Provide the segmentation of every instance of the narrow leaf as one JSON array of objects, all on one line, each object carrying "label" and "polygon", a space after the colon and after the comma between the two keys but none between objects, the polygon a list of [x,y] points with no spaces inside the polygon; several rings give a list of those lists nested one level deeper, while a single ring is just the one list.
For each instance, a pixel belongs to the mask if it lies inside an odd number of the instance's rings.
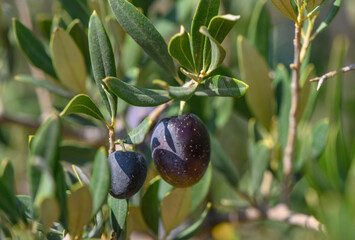
[{"label": "narrow leaf", "polygon": [[130,205],[132,206],[129,206],[129,213],[127,217],[127,224],[126,226],[127,236],[131,236],[129,235],[134,231],[143,232],[147,232],[149,229],[145,222],[144,221],[141,211],[140,207],[134,206]]},{"label": "narrow leaf", "polygon": [[67,32],[72,38],[81,52],[85,60],[86,68],[87,72],[91,72],[91,63],[90,59],[89,46],[87,33],[86,29],[78,19],[74,19],[68,26],[66,30]]},{"label": "narrow leaf", "polygon": [[321,155],[324,151],[327,143],[329,127],[329,121],[326,119],[318,123],[314,128],[312,132],[312,136],[311,153],[311,159],[315,161],[317,161]]},{"label": "narrow leaf", "polygon": [[[209,51],[207,50],[204,51],[203,62],[203,69],[206,73],[207,75],[217,68],[217,67],[221,65],[226,55],[226,51],[225,50],[218,41],[211,36],[206,27],[201,27],[200,32],[202,34],[206,36],[209,40],[211,47],[211,57],[210,64],[208,60],[209,57]],[[208,47],[204,48],[207,49],[207,48]]]},{"label": "narrow leaf", "polygon": [[90,185],[90,190],[93,202],[93,206],[91,216],[94,216],[100,209],[102,205],[107,198],[107,196],[110,186],[111,181],[110,174],[111,176],[110,167],[108,163],[106,151],[104,147],[101,147],[97,152],[95,157],[92,175]]},{"label": "narrow leaf", "polygon": [[181,101],[185,101],[189,100],[196,90],[198,85],[197,82],[193,82],[192,86],[184,87],[169,86],[169,89],[168,87],[170,97],[171,97],[176,100]]},{"label": "narrow leaf", "polygon": [[49,91],[61,96],[68,98],[70,98],[74,97],[74,93],[71,92],[59,85],[45,80],[39,79],[36,78],[29,75],[16,75],[15,78],[15,80],[25,83],[31,84],[35,86],[36,87],[40,87],[49,90]]},{"label": "narrow leaf", "polygon": [[97,152],[95,158],[93,167],[93,171],[90,186],[90,191],[93,199],[93,207],[91,215],[92,216],[96,215],[107,198],[110,186],[110,168],[108,162],[106,151],[104,147],[101,147]]},{"label": "narrow leaf", "polygon": [[18,19],[13,19],[13,26],[16,39],[18,45],[28,60],[35,66],[39,68],[54,78],[58,78],[52,64],[52,60],[47,53],[43,45],[28,28],[23,25]]},{"label": "narrow leaf", "polygon": [[125,136],[124,141],[128,144],[141,144],[144,140],[152,124],[152,120],[148,117],[146,117],[137,127],[130,131],[126,137]]},{"label": "narrow leaf", "polygon": [[[246,99],[249,107],[256,118],[266,129],[270,129],[271,125],[271,120],[273,115],[274,105],[273,91],[272,90],[271,81],[269,77],[269,69],[267,63],[257,50],[245,39],[241,36],[239,36],[237,41],[238,53],[238,58],[241,70],[242,77],[245,82],[250,86]],[[256,71],[254,66],[258,66],[258,70]]]},{"label": "narrow leaf", "polygon": [[68,210],[69,226],[69,230],[70,236],[74,239],[79,236],[79,239],[84,230],[83,228],[89,221],[91,217],[92,209],[92,199],[89,188],[85,185],[77,185],[73,187],[72,192],[68,198],[67,203]]},{"label": "narrow leaf", "polygon": [[194,212],[203,202],[206,198],[209,192],[212,180],[212,163],[210,163],[204,175],[200,181],[196,184],[191,187],[191,196],[192,200],[190,210],[190,214]]},{"label": "narrow leaf", "polygon": [[170,99],[167,91],[162,90],[158,90],[143,88],[128,84],[121,80],[117,78],[111,77],[107,77],[104,81],[108,88],[121,99],[132,105],[139,106],[156,106],[168,102]]},{"label": "narrow leaf", "polygon": [[40,204],[40,222],[42,223],[43,231],[44,234],[48,233],[50,229],[54,222],[58,220],[60,215],[60,209],[57,200],[53,197],[45,197],[47,198],[43,198]]},{"label": "narrow leaf", "polygon": [[143,196],[141,200],[141,204],[140,204],[143,217],[146,223],[151,230],[157,235],[158,235],[159,220],[160,213],[159,215],[159,206],[158,193],[159,189],[160,177],[157,177],[152,180],[151,181],[149,186]]},{"label": "narrow leaf", "polygon": [[211,19],[218,14],[219,7],[220,3],[220,0],[200,0],[192,22],[191,30],[192,44],[193,53],[195,60],[195,72],[199,74],[200,70],[202,70],[203,60],[203,54],[204,50],[205,38],[200,32],[200,28],[203,26],[207,27],[209,24]]},{"label": "narrow leaf", "polygon": [[63,117],[74,113],[81,113],[102,121],[106,123],[106,121],[103,116],[101,112],[97,106],[91,99],[90,97],[84,94],[78,94],[80,95],[76,95],[73,99],[72,98],[65,108],[59,115]]},{"label": "narrow leaf", "polygon": [[84,3],[87,1],[77,0],[59,0],[63,7],[69,14],[72,18],[73,19],[80,19],[80,20],[86,28],[88,25],[90,15],[89,10],[87,4]]},{"label": "narrow leaf", "polygon": [[[237,16],[228,14],[226,15],[218,16],[214,16],[211,20],[208,26],[208,31],[212,38],[216,40],[217,42],[221,44],[225,38],[232,29],[235,24],[240,17],[241,16]],[[210,40],[206,41],[204,49],[204,66],[209,66],[211,62],[211,47]]]},{"label": "narrow leaf", "polygon": [[16,195],[17,198],[21,204],[22,211],[26,216],[28,218],[32,219],[34,214],[33,203],[31,197],[27,195]]},{"label": "narrow leaf", "polygon": [[290,19],[296,22],[297,21],[297,17],[293,7],[290,0],[271,0],[271,1],[280,12]]},{"label": "narrow leaf", "polygon": [[4,160],[0,161],[0,178],[13,195],[15,195],[16,188],[15,181],[14,169],[12,163],[7,159],[2,159]]},{"label": "narrow leaf", "polygon": [[31,155],[28,163],[29,165],[28,169],[30,188],[30,192],[33,199],[35,199],[40,184],[42,172],[47,171],[51,176],[54,172],[58,163],[58,148],[60,141],[61,136],[60,133],[60,121],[57,116],[53,116],[48,119],[38,130],[31,144]]},{"label": "narrow leaf", "polygon": [[254,8],[248,28],[248,32],[247,37],[251,44],[254,45],[265,59],[269,59],[270,43],[271,23],[269,12],[266,4],[268,0],[258,0]]},{"label": "narrow leaf", "polygon": [[110,197],[109,200],[109,205],[111,210],[110,213],[110,218],[112,227],[116,233],[118,238],[119,237],[126,227],[126,220],[128,212],[128,204],[127,199],[117,199]]},{"label": "narrow leaf", "polygon": [[208,203],[206,208],[201,215],[197,221],[190,225],[176,236],[174,239],[177,240],[186,240],[190,239],[199,231],[206,219],[209,211],[212,205],[211,203]]},{"label": "narrow leaf", "polygon": [[58,28],[52,33],[50,44],[51,55],[52,53],[53,64],[56,71],[61,82],[66,88],[78,93],[86,93],[86,68],[84,59],[79,49],[74,41],[68,33],[66,33],[64,29]]},{"label": "narrow leaf", "polygon": [[82,170],[83,169],[75,165],[72,165],[72,168],[75,173],[76,176],[80,184],[83,185],[90,186],[90,182],[89,178],[86,173]]},{"label": "narrow leaf", "polygon": [[250,165],[250,179],[251,183],[250,184],[251,191],[254,195],[256,192],[260,187],[263,179],[264,173],[268,165],[269,157],[269,150],[267,146],[262,142],[254,143],[250,142],[249,147],[249,158],[251,162]]},{"label": "narrow leaf", "polygon": [[146,53],[164,69],[169,73],[176,78],[177,74],[174,63],[168,51],[168,47],[163,38],[148,18],[147,18],[133,5],[129,2],[125,0],[110,0],[109,2],[115,16],[117,20],[125,31],[141,46]]},{"label": "narrow leaf", "polygon": [[1,167],[0,180],[0,193],[2,197],[0,199],[0,207],[1,211],[5,213],[9,219],[13,224],[17,223],[20,218],[21,215],[18,206],[18,202],[16,198],[14,193],[14,189],[9,187],[13,187],[11,182],[15,180],[7,179],[7,177],[10,177],[11,173],[9,168],[12,168],[8,165],[9,163],[5,160],[4,159],[1,163]]},{"label": "narrow leaf", "polygon": [[306,0],[307,6],[306,5],[307,12],[312,12],[315,8],[320,6],[323,3],[328,2],[328,0],[308,0],[307,2]]},{"label": "narrow leaf", "polygon": [[316,34],[318,34],[324,30],[330,24],[337,14],[339,10],[342,3],[342,0],[334,0],[331,9],[330,9],[326,18],[319,26],[316,31]]},{"label": "narrow leaf", "polygon": [[103,83],[102,80],[107,77],[110,76],[116,77],[116,69],[114,57],[112,47],[110,41],[106,32],[96,12],[93,12],[90,19],[89,26],[88,36],[89,42],[89,48],[93,73],[97,87],[106,106],[111,115],[114,116],[111,109],[117,109],[117,101],[116,97],[111,93],[115,103],[115,106],[111,106],[107,96],[102,86]]},{"label": "narrow leaf", "polygon": [[247,84],[234,78],[226,77],[228,76],[215,75],[215,76],[207,78],[207,79],[200,83],[196,90],[195,95],[198,96],[211,96],[232,97],[240,97],[244,95],[248,89],[249,87]]},{"label": "narrow leaf", "polygon": [[219,141],[211,135],[210,134],[211,140],[211,147],[212,145],[211,153],[211,160],[213,167],[220,171],[224,173],[231,186],[237,186],[239,181],[238,177],[238,173],[232,161],[223,148],[223,147]]},{"label": "narrow leaf", "polygon": [[60,162],[58,162],[54,174],[55,182],[56,186],[55,191],[55,195],[59,205],[60,209],[60,217],[59,219],[62,226],[66,229],[68,229],[67,212],[67,205],[66,207],[67,201],[67,195],[66,191],[67,189],[67,185],[64,171],[63,167]]},{"label": "narrow leaf", "polygon": [[180,33],[174,35],[171,39],[168,47],[170,55],[176,59],[177,59],[180,64],[184,67],[191,71],[195,71],[194,64],[194,59],[193,59],[191,47],[190,42],[190,37],[183,26],[181,26]]},{"label": "narrow leaf", "polygon": [[189,214],[191,203],[191,188],[178,188],[175,189],[167,195],[166,195],[161,204],[161,212],[162,220],[166,234],[176,227],[186,219]]}]

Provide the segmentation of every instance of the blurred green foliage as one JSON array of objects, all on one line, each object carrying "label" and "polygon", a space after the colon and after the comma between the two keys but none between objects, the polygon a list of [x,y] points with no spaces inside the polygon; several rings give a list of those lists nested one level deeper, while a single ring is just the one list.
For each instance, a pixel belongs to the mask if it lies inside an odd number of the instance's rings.
[{"label": "blurred green foliage", "polygon": [[[173,71],[170,63],[165,63],[153,50],[147,55],[116,21],[107,1],[94,0],[78,0],[75,7],[67,0],[33,0],[22,1],[2,0],[0,6],[0,193],[31,194],[35,204],[34,208],[51,214],[39,216],[51,224],[40,226],[45,233],[49,231],[53,234],[62,232],[62,227],[51,228],[52,222],[58,221],[65,227],[69,226],[71,236],[79,235],[82,228],[74,223],[85,225],[104,199],[91,198],[90,191],[96,190],[78,185],[79,180],[84,182],[85,172],[90,172],[103,153],[99,146],[107,146],[104,124],[81,116],[73,116],[59,120],[64,140],[57,149],[49,149],[54,152],[46,175],[42,180],[28,179],[28,171],[36,172],[36,167],[27,169],[27,162],[37,164],[37,157],[48,153],[46,147],[37,140],[29,141],[29,135],[48,134],[48,140],[57,141],[49,127],[58,131],[59,126],[53,119],[37,131],[41,121],[48,116],[48,104],[52,104],[50,111],[62,112],[73,93],[85,89],[100,109],[93,113],[99,120],[117,114],[111,109],[105,110],[105,105],[109,106],[110,94],[97,91],[95,80],[95,69],[90,69],[89,46],[87,39],[87,30],[92,10],[96,11],[111,43],[113,55],[111,61],[115,68],[110,70],[126,83],[148,88],[156,88],[152,80],[163,79],[171,85],[176,85],[174,78],[163,70]],[[197,237],[204,239],[212,235],[216,240],[221,232],[230,233],[231,239],[321,239],[322,234],[284,223],[265,221],[235,225],[217,225],[219,219],[228,214],[249,205],[239,193],[243,191],[259,201],[265,201],[272,206],[279,202],[282,177],[280,165],[287,135],[289,100],[290,64],[293,58],[293,35],[294,23],[279,12],[270,1],[256,0],[221,0],[220,14],[228,13],[241,16],[222,45],[227,51],[223,64],[211,73],[240,79],[250,85],[249,94],[240,98],[206,98],[192,96],[185,109],[198,115],[206,124],[211,133],[213,170],[211,175],[201,183],[201,187],[211,185],[207,198],[213,205],[208,216],[209,207],[204,197],[190,203],[179,204],[183,213],[190,216],[190,223],[210,219]],[[355,1],[343,0],[343,4],[333,22],[312,42],[303,71],[302,114],[299,118],[299,132],[295,159],[294,190],[291,196],[291,210],[314,215],[324,224],[331,239],[354,239],[355,219],[354,204],[355,120],[355,73],[351,72],[327,81],[318,93],[307,79],[355,62]],[[151,206],[154,201],[164,209],[174,206],[175,202],[194,192],[169,189],[161,179],[154,178],[144,191],[133,198],[129,206],[124,202],[108,202],[112,210],[126,212],[128,208],[133,214],[128,216],[126,235],[134,230],[143,232],[158,231],[159,210]],[[64,94],[50,93],[51,102],[43,103],[43,92],[27,82],[37,85],[35,80],[20,81],[19,75],[34,75],[18,46],[12,25],[12,18],[17,18],[25,25],[33,24],[33,34],[43,46],[42,55],[55,55],[54,69],[47,70],[50,85],[62,84]],[[198,1],[184,0],[167,1],[155,0],[133,0],[133,4],[148,17],[167,43],[180,29],[180,24],[193,35],[198,33],[191,24]],[[25,222],[33,215],[29,199],[17,195],[16,199],[5,199],[1,196],[0,207],[14,209],[10,204],[21,204],[24,212],[4,212],[12,217],[8,220],[14,224],[21,220]],[[95,217],[96,225],[90,224],[90,231],[84,238],[94,238],[103,233],[101,226],[110,219],[118,230],[123,229],[122,214],[118,216],[104,208]],[[80,75],[58,76],[60,81],[55,80],[55,71],[70,72],[71,65],[63,65],[66,57],[72,58],[80,54]],[[57,27],[64,29],[54,33],[57,40],[69,38],[74,50],[63,57],[61,50],[56,48],[51,32]],[[273,177],[267,199],[263,199],[261,186],[265,171],[271,172]],[[131,107],[118,99],[118,114],[121,124],[130,125],[126,109]],[[190,234],[184,228],[194,233],[202,226],[189,229],[184,222],[178,234],[183,239]],[[70,132],[74,127],[82,138],[97,138],[102,141],[84,143]],[[162,215],[163,223],[170,230],[183,222],[169,222],[169,215]],[[67,208],[54,200],[69,191],[73,194],[66,200]],[[41,188],[39,181],[53,182],[58,190]],[[143,142],[137,148],[151,159],[147,142]],[[70,171],[70,164],[78,165],[84,169],[83,173]],[[332,1],[328,2],[318,19],[324,19]],[[28,181],[38,181],[37,192],[29,188]],[[121,140],[130,129],[126,125],[118,135]],[[173,105],[165,114],[177,114],[178,106]],[[26,234],[27,229],[17,225],[16,234]],[[69,77],[78,83],[76,88],[70,89]],[[64,218],[60,209],[69,209],[68,219]],[[87,198],[86,204],[78,206],[77,199]],[[3,221],[0,212],[0,227],[6,229],[7,222]],[[27,23],[22,20],[28,9],[30,18]],[[155,198],[158,194],[171,196],[163,200]],[[58,175],[65,177],[67,184],[60,183]],[[9,234],[4,229],[0,234],[0,238]],[[99,79],[109,76],[103,70]],[[190,204],[195,206],[195,211],[189,213]],[[140,212],[138,206],[150,205]],[[79,207],[89,215],[80,215]],[[108,96],[105,101],[100,100],[100,96]],[[148,56],[158,59],[159,65]],[[72,7],[81,11],[68,10]],[[151,180],[155,174],[153,168]],[[116,101],[113,94],[111,101]]]}]

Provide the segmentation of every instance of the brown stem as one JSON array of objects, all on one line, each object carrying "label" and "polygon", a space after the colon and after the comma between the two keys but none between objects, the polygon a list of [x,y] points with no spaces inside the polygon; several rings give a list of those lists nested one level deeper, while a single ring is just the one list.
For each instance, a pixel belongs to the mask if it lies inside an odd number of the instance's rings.
[{"label": "brown stem", "polygon": [[110,128],[109,131],[109,149],[108,151],[109,155],[115,151],[115,132],[114,128]]},{"label": "brown stem", "polygon": [[329,72],[325,74],[320,77],[317,77],[310,80],[311,81],[318,81],[317,91],[319,90],[324,81],[335,76],[339,74],[344,73],[351,71],[355,71],[355,64],[351,64],[351,65],[346,66],[340,69],[330,72]]},{"label": "brown stem", "polygon": [[297,121],[298,103],[300,87],[299,83],[300,77],[300,66],[301,68],[300,52],[302,47],[301,42],[301,36],[302,22],[300,21],[295,24],[295,28],[294,49],[294,61],[292,65],[291,64],[292,73],[291,92],[292,90],[291,106],[289,114],[289,123],[287,143],[284,151],[283,162],[283,167],[284,181],[282,201],[287,204],[289,200],[290,187],[292,178],[293,164],[294,152],[297,135]]}]

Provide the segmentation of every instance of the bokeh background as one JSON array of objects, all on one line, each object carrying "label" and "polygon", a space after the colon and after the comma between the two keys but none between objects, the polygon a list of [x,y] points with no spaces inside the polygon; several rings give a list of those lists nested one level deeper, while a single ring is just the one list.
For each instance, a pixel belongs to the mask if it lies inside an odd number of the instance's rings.
[{"label": "bokeh background", "polygon": [[[0,0],[0,159],[6,158],[13,162],[15,168],[17,187],[17,192],[21,194],[27,194],[26,173],[26,167],[28,156],[28,142],[29,136],[35,133],[37,123],[41,121],[41,104],[38,91],[34,87],[14,80],[14,76],[18,74],[30,74],[29,64],[17,46],[12,28],[12,17],[19,17],[21,12],[29,11],[32,25],[37,36],[48,46],[49,36],[45,34],[46,20],[62,13],[59,2],[54,0]],[[208,102],[196,100],[190,107],[190,111],[195,112],[202,118],[213,131],[239,172],[243,172],[248,166],[247,157],[248,119],[248,113],[243,111],[242,106],[239,102],[233,100]],[[349,49],[346,56],[345,65],[355,63],[355,0],[343,0],[343,4],[337,16],[327,29],[318,36],[311,46],[311,61],[315,66],[315,71],[317,76],[327,73],[331,49],[334,39],[343,36],[349,44]],[[267,13],[270,18],[268,45],[269,49],[267,58],[271,70],[281,63],[288,67],[293,57],[293,23],[279,12],[270,1],[266,1]],[[229,13],[242,16],[224,45],[228,54],[225,66],[233,76],[240,78],[237,55],[236,39],[237,35],[246,35],[257,0],[222,0],[221,13]],[[168,42],[172,35],[179,31],[179,25],[183,24],[188,31],[197,0],[190,0],[191,8],[187,8],[183,11],[175,13],[175,21],[171,21],[170,15],[172,7],[180,2],[189,2],[184,0],[155,0],[148,10],[148,15]],[[305,231],[298,228],[290,228],[287,224],[265,222],[244,224],[242,228],[237,226],[232,231],[239,228],[239,236],[244,239],[315,239],[318,235],[310,231]],[[354,145],[355,127],[355,71],[343,75],[342,113],[346,143],[351,149]],[[326,103],[327,81],[320,91],[312,118],[313,123],[329,115]],[[224,188],[224,183],[217,178],[213,180],[212,193],[215,202],[227,197],[229,193],[228,188]],[[127,110],[128,122],[134,126],[144,113],[143,109],[136,108]],[[156,76],[150,72],[150,68],[146,68],[144,74],[144,78],[138,83],[148,87]],[[210,106],[223,112],[226,108],[231,109],[226,115],[222,112],[207,110]],[[217,121],[210,122],[211,114],[217,114],[221,116]],[[326,14],[330,6],[329,3],[321,13],[319,20]],[[100,0],[88,0],[93,7],[99,4]],[[229,231],[230,226],[220,226],[223,231]],[[137,57],[145,58],[144,53]],[[225,211],[222,205],[220,211]],[[127,58],[128,63],[133,59]],[[27,6],[21,5],[24,1]]]}]

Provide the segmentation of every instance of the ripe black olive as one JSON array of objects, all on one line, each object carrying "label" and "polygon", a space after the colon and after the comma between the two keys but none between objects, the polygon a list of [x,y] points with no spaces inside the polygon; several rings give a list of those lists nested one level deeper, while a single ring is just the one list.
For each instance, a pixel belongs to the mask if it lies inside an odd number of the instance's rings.
[{"label": "ripe black olive", "polygon": [[139,191],[143,184],[146,178],[147,172],[147,167],[146,162],[142,155],[136,152],[124,151],[116,151],[108,156],[111,172],[111,185],[110,194],[115,198],[123,199],[128,198],[132,196]]},{"label": "ripe black olive", "polygon": [[165,118],[158,122],[153,132],[151,140],[151,147],[153,160],[156,167],[162,178],[170,184],[176,187],[188,187],[198,182],[203,176],[208,166],[210,159],[210,141],[208,132],[202,121],[195,114],[187,114],[179,117],[176,116]]}]

